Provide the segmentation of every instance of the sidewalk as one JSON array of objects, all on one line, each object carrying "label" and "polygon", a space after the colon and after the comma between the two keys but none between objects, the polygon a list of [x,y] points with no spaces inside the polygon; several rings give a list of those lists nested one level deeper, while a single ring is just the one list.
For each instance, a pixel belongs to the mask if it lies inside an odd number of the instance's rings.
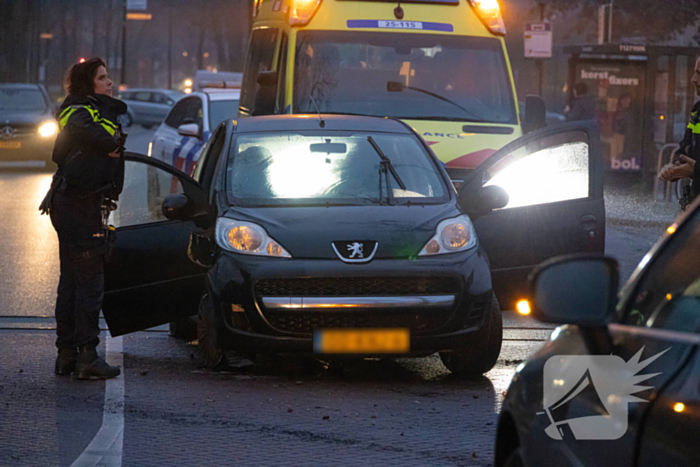
[{"label": "sidewalk", "polygon": [[677,200],[674,195],[670,202],[655,201],[653,191],[643,184],[625,185],[607,183],[605,189],[606,221],[614,225],[621,225],[645,228],[665,228],[673,223],[681,213]]}]

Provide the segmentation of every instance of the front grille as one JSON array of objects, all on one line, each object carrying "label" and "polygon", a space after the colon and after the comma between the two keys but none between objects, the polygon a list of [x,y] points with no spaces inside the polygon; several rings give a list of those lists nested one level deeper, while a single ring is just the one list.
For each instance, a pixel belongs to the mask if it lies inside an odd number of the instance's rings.
[{"label": "front grille", "polygon": [[421,295],[458,295],[460,291],[460,281],[455,277],[331,277],[327,278],[296,278],[264,279],[257,282],[255,286],[256,297],[271,296],[269,297],[280,296],[300,297],[309,296],[398,296]]},{"label": "front grille", "polygon": [[436,330],[448,322],[454,312],[450,310],[429,310],[417,312],[413,311],[369,312],[352,312],[336,311],[310,312],[280,311],[265,311],[265,317],[272,327],[280,331],[299,334],[312,334],[314,329],[333,328],[409,328],[412,334],[418,335]]},{"label": "front grille", "polygon": [[6,126],[10,126],[14,131],[14,137],[21,137],[38,135],[38,129],[39,125],[35,124],[28,124],[24,123],[20,124],[0,124],[0,131]]}]

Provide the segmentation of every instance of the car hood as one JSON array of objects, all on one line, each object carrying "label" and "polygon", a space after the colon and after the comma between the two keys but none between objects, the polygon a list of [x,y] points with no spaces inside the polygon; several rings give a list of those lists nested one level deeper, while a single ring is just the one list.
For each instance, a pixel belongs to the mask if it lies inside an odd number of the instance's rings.
[{"label": "car hood", "polygon": [[231,207],[226,213],[225,217],[256,223],[261,226],[295,258],[320,259],[338,259],[331,242],[366,241],[377,241],[378,245],[375,258],[404,258],[415,257],[435,233],[438,223],[445,219],[459,216],[461,214],[454,203],[435,206],[378,206],[254,208]]},{"label": "car hood", "polygon": [[10,124],[38,124],[42,122],[53,118],[51,114],[45,111],[24,111],[0,109],[0,125]]}]

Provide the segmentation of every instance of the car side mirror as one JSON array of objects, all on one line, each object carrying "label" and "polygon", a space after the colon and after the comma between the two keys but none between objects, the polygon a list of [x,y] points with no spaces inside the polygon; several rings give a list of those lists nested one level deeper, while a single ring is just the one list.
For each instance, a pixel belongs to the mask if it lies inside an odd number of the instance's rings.
[{"label": "car side mirror", "polygon": [[532,95],[527,95],[525,103],[525,120],[522,125],[523,131],[525,133],[529,133],[542,128],[546,127],[546,106],[544,101],[540,96]]},{"label": "car side mirror", "polygon": [[478,197],[478,202],[480,210],[485,212],[489,212],[497,209],[501,209],[508,205],[509,200],[509,196],[505,189],[499,186],[493,185],[483,187],[479,192]]},{"label": "car side mirror", "polygon": [[188,197],[181,193],[175,193],[167,196],[163,202],[162,207],[162,214],[169,220],[183,220],[189,217],[193,214],[193,206]]},{"label": "car side mirror", "polygon": [[591,255],[575,255],[558,257],[543,263],[534,270],[530,277],[533,316],[540,321],[557,324],[569,324],[585,327],[605,326],[613,321],[619,282],[619,265],[615,259]]},{"label": "car side mirror", "polygon": [[467,213],[475,220],[479,217],[489,213],[496,209],[500,209],[508,205],[509,200],[509,196],[504,188],[494,185],[480,187],[477,192],[468,192],[460,191],[459,203],[463,210]]},{"label": "car side mirror", "polygon": [[256,80],[259,85],[268,87],[272,86],[276,86],[278,83],[278,73],[275,71],[266,71],[259,73]]},{"label": "car side mirror", "polygon": [[199,125],[195,123],[186,123],[179,126],[177,130],[179,135],[189,137],[194,137],[199,138],[199,131],[200,133]]}]

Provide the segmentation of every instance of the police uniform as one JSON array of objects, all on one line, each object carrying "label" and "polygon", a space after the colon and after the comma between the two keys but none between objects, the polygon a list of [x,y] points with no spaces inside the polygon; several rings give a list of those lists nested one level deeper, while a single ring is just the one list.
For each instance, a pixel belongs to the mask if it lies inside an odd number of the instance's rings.
[{"label": "police uniform", "polygon": [[679,144],[680,148],[676,153],[676,157],[684,155],[696,161],[692,183],[685,191],[680,201],[682,207],[685,208],[696,197],[700,194],[700,101],[693,106],[690,119],[683,138]]},{"label": "police uniform", "polygon": [[94,350],[99,342],[99,318],[104,292],[104,264],[109,234],[105,220],[106,206],[117,198],[123,185],[124,167],[123,155],[117,158],[108,155],[120,149],[121,129],[117,118],[126,112],[127,105],[107,95],[91,95],[86,97],[68,96],[57,113],[59,130],[52,157],[58,167],[48,198],[50,218],[59,238],[60,276],[55,314],[57,325],[57,346],[60,350],[55,373],[64,374],[72,369],[60,365],[62,350],[66,358],[77,355],[80,366],[79,349],[87,349],[97,358]]}]

